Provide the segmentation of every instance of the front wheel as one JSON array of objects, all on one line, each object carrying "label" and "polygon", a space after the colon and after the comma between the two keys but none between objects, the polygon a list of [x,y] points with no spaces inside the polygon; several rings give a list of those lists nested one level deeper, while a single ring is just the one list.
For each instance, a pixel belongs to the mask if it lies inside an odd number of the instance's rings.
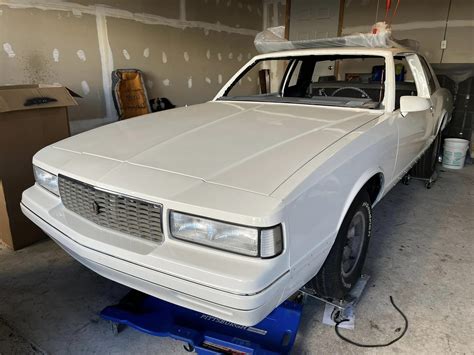
[{"label": "front wheel", "polygon": [[349,209],[340,228],[333,246],[324,264],[316,276],[309,282],[309,286],[313,288],[318,294],[324,297],[341,300],[348,293],[360,277],[363,265],[365,260],[372,227],[372,212],[370,198],[366,190],[362,190],[356,197]]}]

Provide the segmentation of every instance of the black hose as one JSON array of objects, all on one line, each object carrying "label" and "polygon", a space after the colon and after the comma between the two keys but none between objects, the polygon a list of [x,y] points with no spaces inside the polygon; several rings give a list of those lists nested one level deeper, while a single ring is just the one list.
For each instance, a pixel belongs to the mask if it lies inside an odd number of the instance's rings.
[{"label": "black hose", "polygon": [[390,296],[390,301],[394,308],[400,313],[403,318],[405,322],[405,326],[403,330],[399,336],[391,341],[387,343],[383,344],[362,344],[355,341],[347,338],[340,334],[339,329],[339,325],[344,322],[348,321],[348,319],[345,319],[336,323],[335,327],[335,331],[338,337],[347,342],[358,347],[371,348],[385,347],[389,346],[393,344],[399,340],[404,336],[408,329],[408,320],[404,313],[400,309],[394,302],[392,296]]}]

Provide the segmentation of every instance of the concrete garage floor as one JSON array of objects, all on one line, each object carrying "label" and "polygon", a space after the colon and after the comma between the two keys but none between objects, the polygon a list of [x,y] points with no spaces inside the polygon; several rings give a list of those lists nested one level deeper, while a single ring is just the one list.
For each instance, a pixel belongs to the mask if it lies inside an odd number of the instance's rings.
[{"label": "concrete garage floor", "polygon": [[[355,331],[343,331],[345,335],[360,342],[379,343],[392,339],[397,335],[396,328],[403,327],[403,320],[388,302],[390,294],[411,322],[405,338],[388,348],[369,350],[355,347],[337,338],[333,328],[321,324],[323,307],[314,301],[305,306],[302,323],[293,354],[361,353],[474,353],[474,304],[472,298],[474,294],[473,260],[474,252],[474,166],[467,166],[464,170],[455,172],[442,172],[439,180],[431,190],[426,190],[421,182],[413,181],[409,186],[397,185],[376,208],[373,238],[369,250],[365,272],[371,275],[369,286],[357,309]],[[49,353],[54,354],[77,353],[134,353],[138,354],[157,353],[163,354],[178,353],[185,354],[181,343],[145,335],[131,329],[126,330],[118,336],[113,335],[108,324],[96,315],[103,307],[117,301],[127,292],[126,288],[93,273],[72,259],[51,241],[45,241],[15,253],[4,249],[0,250],[0,353]]]}]

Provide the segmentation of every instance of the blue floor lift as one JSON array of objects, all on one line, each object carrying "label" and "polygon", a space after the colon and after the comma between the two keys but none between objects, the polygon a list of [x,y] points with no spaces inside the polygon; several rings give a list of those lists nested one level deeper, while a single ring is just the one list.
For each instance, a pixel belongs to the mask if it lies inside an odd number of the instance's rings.
[{"label": "blue floor lift", "polygon": [[243,326],[178,306],[134,290],[130,291],[118,304],[107,307],[101,311],[100,316],[111,323],[113,332],[117,335],[126,325],[147,334],[162,337],[168,337],[185,342],[184,350],[201,354],[248,354],[261,355],[288,354],[294,344],[300,323],[303,306],[308,298],[312,298],[334,306],[333,321],[345,319],[348,314],[353,314],[353,309],[356,305],[368,281],[368,276],[363,275],[345,300],[336,301],[320,297],[312,289],[304,287],[292,298],[284,302],[270,313],[264,320],[252,327]]}]

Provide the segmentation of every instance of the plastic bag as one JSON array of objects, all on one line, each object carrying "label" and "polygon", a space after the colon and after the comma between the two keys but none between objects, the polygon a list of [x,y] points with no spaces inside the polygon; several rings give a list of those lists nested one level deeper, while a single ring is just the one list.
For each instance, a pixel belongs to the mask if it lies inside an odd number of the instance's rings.
[{"label": "plastic bag", "polygon": [[[402,45],[392,38],[391,30],[384,22],[373,25],[372,33],[361,33],[345,36],[330,38],[305,40],[289,41],[284,38],[285,28],[284,26],[269,28],[257,34],[254,43],[257,51],[261,53],[265,53],[296,49],[319,48],[344,47],[357,47],[380,48],[405,47],[407,45]],[[412,42],[406,42],[410,47],[417,46],[417,42],[410,40],[403,40]]]}]

